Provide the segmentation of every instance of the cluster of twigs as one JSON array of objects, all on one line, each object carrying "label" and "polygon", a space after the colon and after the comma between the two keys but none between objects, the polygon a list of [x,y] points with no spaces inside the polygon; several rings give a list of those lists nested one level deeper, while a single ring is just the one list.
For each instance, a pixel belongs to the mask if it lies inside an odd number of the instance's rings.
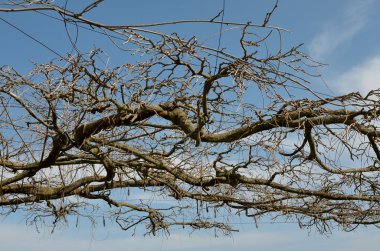
[{"label": "cluster of twigs", "polygon": [[[281,29],[267,25],[269,20],[265,19],[264,25],[224,22],[241,28],[240,55],[233,55],[225,50],[217,50],[200,43],[195,37],[187,38],[178,34],[164,34],[153,30],[154,26],[194,22],[219,23],[215,20],[188,20],[146,25],[106,25],[84,18],[85,14],[103,1],[96,1],[77,14],[47,1],[16,2],[0,8],[0,12],[33,11],[51,11],[65,17],[65,22],[75,22],[117,35],[125,39],[120,48],[144,55],[144,61],[129,62],[114,68],[102,65],[102,53],[97,50],[86,53],[70,54],[51,63],[36,66],[29,74],[23,75],[10,67],[0,68],[0,204],[4,213],[26,210],[32,222],[52,217],[54,225],[72,215],[91,218],[96,212],[107,210],[106,215],[126,230],[145,224],[147,232],[154,233],[175,226],[191,227],[196,229],[217,228],[229,233],[233,228],[229,225],[237,217],[252,217],[256,223],[262,217],[295,221],[301,226],[312,226],[324,232],[336,224],[347,230],[363,224],[378,224],[380,220],[380,167],[379,90],[373,90],[365,98],[356,92],[334,98],[322,96],[310,90],[308,66],[316,64],[296,46],[287,50],[265,51],[265,44],[276,32],[281,34]],[[292,94],[294,89],[299,90],[310,98],[299,98]],[[215,73],[213,63],[217,53],[220,58]],[[100,201],[109,205],[108,210]],[[258,36],[264,30],[266,34]]]}]

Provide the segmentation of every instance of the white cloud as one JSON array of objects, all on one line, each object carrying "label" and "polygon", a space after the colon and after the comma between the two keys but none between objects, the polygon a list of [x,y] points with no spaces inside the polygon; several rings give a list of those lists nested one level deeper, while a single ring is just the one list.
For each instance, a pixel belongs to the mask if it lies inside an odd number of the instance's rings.
[{"label": "white cloud", "polygon": [[312,57],[319,60],[323,60],[327,57],[339,46],[353,37],[363,29],[368,21],[368,13],[370,9],[371,5],[374,1],[372,0],[365,0],[361,1],[353,1],[344,11],[343,19],[342,17],[339,22],[331,22],[326,24],[326,28],[320,33],[314,37],[310,44],[309,51]]},{"label": "white cloud", "polygon": [[8,224],[2,223],[0,226],[0,234],[1,250],[14,251],[47,251],[54,250],[58,251],[69,250],[86,250],[90,251],[111,250],[119,251],[124,250],[134,250],[149,251],[154,250],[169,251],[176,250],[193,251],[197,250],[220,251],[225,251],[233,249],[245,251],[252,250],[264,250],[268,251],[281,250],[285,251],[289,250],[296,251],[306,250],[315,251],[323,249],[330,250],[354,251],[355,250],[377,250],[378,246],[378,232],[373,228],[371,229],[359,228],[360,231],[345,233],[336,232],[328,238],[319,234],[298,229],[296,224],[273,224],[266,225],[260,224],[258,229],[247,229],[235,234],[231,237],[227,236],[221,236],[217,238],[209,232],[197,232],[191,235],[183,233],[174,232],[170,235],[165,237],[142,237],[144,236],[131,237],[129,232],[124,232],[114,227],[102,228],[100,227],[95,230],[84,228],[79,230],[68,227],[68,229],[58,229],[54,234],[46,233],[37,234],[34,228],[19,224]]},{"label": "white cloud", "polygon": [[343,94],[350,92],[359,92],[363,95],[366,95],[369,91],[380,88],[380,55],[378,55],[350,69],[342,74],[336,79],[332,81],[330,87],[331,87]]},{"label": "white cloud", "polygon": [[278,231],[270,232],[261,232],[258,230],[245,231],[232,237],[224,236],[217,238],[213,235],[209,233],[199,232],[191,235],[178,233],[173,233],[167,237],[163,236],[159,237],[146,237],[140,236],[134,237],[130,237],[131,232],[127,233],[113,227],[103,230],[100,228],[92,233],[89,228],[87,234],[82,230],[75,229],[70,231],[64,230],[58,230],[53,234],[46,233],[37,234],[34,228],[23,225],[9,224],[2,224],[0,227],[0,234],[1,250],[13,251],[30,250],[28,251],[73,250],[87,250],[91,251],[110,250],[139,250],[143,251],[158,250],[166,251],[173,250],[214,250],[223,251],[232,248],[239,250],[251,250],[252,247],[264,247],[288,244],[301,239],[294,233],[283,233]]}]

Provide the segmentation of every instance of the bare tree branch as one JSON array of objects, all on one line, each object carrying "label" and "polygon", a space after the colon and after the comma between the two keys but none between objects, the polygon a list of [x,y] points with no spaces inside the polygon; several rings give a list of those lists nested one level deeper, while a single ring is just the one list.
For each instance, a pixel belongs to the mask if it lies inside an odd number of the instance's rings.
[{"label": "bare tree branch", "polygon": [[[236,38],[241,51],[235,54],[209,47],[196,39],[175,33],[169,35],[153,29],[157,26],[185,23],[220,23],[214,20],[186,20],[140,25],[106,25],[83,17],[102,1],[95,1],[78,13],[44,1],[12,1],[0,8],[0,12],[48,11],[69,17],[82,25],[117,35],[123,41],[117,46],[132,55],[130,61],[113,68],[101,63],[104,56],[100,50],[69,55],[64,59],[37,66],[28,74],[20,74],[15,69],[4,67],[0,69],[0,204],[4,213],[27,210],[33,222],[51,217],[54,225],[72,215],[93,219],[93,210],[107,208],[109,217],[118,223],[122,229],[131,230],[143,224],[148,232],[155,234],[179,225],[196,229],[218,228],[225,233],[236,230],[223,216],[252,217],[257,225],[263,217],[298,221],[300,226],[315,227],[324,232],[337,225],[348,231],[357,225],[379,225],[380,207],[380,129],[379,125],[380,105],[380,90],[372,90],[365,98],[356,92],[336,97],[327,97],[313,91],[308,80],[313,77],[312,68],[319,65],[302,52],[300,46],[269,51],[264,44],[276,34],[270,30],[277,30],[281,35],[282,29],[266,25],[278,4],[268,13],[263,26],[249,23],[223,22],[240,27],[240,36]],[[217,53],[221,58],[215,74],[213,62]],[[137,197],[145,195],[148,199],[130,199],[131,190]],[[294,91],[301,92],[308,98],[300,98]]]}]

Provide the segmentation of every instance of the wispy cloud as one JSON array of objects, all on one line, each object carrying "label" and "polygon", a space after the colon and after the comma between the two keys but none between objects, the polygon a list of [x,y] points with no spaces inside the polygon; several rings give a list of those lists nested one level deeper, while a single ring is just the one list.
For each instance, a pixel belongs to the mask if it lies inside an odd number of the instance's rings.
[{"label": "wispy cloud", "polygon": [[167,251],[178,250],[207,250],[211,251],[215,250],[222,251],[226,251],[235,248],[238,250],[251,250],[254,248],[272,247],[288,245],[301,239],[296,234],[276,231],[270,232],[261,232],[257,230],[246,231],[233,237],[223,236],[216,238],[214,235],[202,233],[190,235],[186,234],[174,233],[169,236],[153,237],[130,237],[130,233],[124,232],[120,234],[121,229],[116,229],[112,227],[105,231],[101,231],[97,233],[92,232],[90,238],[84,234],[85,230],[69,232],[60,230],[51,235],[47,234],[37,234],[33,228],[28,228],[25,226],[8,224],[0,226],[0,234],[1,250],[17,251],[26,250],[34,251],[67,250],[88,250],[92,251],[109,250],[140,250],[144,251],[157,250]]},{"label": "wispy cloud", "polygon": [[211,234],[202,233],[190,235],[177,233],[165,237],[130,237],[130,233],[122,232],[112,227],[99,231],[99,228],[96,232],[74,229],[58,230],[53,234],[37,234],[34,228],[28,228],[24,225],[6,224],[0,224],[0,234],[1,250],[14,251],[22,251],[26,250],[35,251],[46,251],[55,250],[59,251],[68,250],[83,250],[94,251],[113,250],[117,251],[126,250],[134,250],[149,251],[154,250],[169,251],[180,250],[189,251],[202,250],[215,251],[240,250],[244,251],[253,250],[259,250],[274,251],[281,250],[285,251],[290,250],[295,251],[306,250],[315,251],[323,249],[332,250],[352,251],[361,250],[377,250],[378,246],[378,232],[373,228],[371,232],[369,229],[359,228],[362,231],[347,233],[336,233],[328,238],[325,236],[310,233],[306,230],[301,230],[294,226],[275,225],[258,227],[259,229],[251,230],[246,230],[231,237],[221,236],[218,238]]},{"label": "wispy cloud", "polygon": [[363,95],[366,95],[369,91],[380,88],[380,55],[377,55],[348,70],[342,74],[336,79],[331,81],[331,85],[334,89],[338,90],[342,94],[350,92],[359,92]]},{"label": "wispy cloud", "polygon": [[363,0],[359,1],[351,1],[344,11],[342,17],[337,21],[328,22],[325,29],[314,37],[310,44],[309,51],[310,55],[314,58],[320,60],[324,60],[337,48],[345,42],[352,38],[357,34],[364,28],[368,21],[368,15],[374,0]]}]

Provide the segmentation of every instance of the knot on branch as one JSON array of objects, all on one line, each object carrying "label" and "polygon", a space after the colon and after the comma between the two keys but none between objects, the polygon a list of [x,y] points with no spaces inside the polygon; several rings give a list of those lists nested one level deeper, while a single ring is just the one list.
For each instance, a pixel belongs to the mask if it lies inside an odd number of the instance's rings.
[{"label": "knot on branch", "polygon": [[177,109],[177,104],[172,102],[166,102],[159,105],[159,106],[163,109],[167,111],[173,111],[176,107]]},{"label": "knot on branch", "polygon": [[233,170],[217,170],[216,175],[217,178],[223,178],[225,181],[227,183],[234,187],[236,187],[240,182],[241,175],[236,172],[237,170],[235,169],[231,169]]}]

